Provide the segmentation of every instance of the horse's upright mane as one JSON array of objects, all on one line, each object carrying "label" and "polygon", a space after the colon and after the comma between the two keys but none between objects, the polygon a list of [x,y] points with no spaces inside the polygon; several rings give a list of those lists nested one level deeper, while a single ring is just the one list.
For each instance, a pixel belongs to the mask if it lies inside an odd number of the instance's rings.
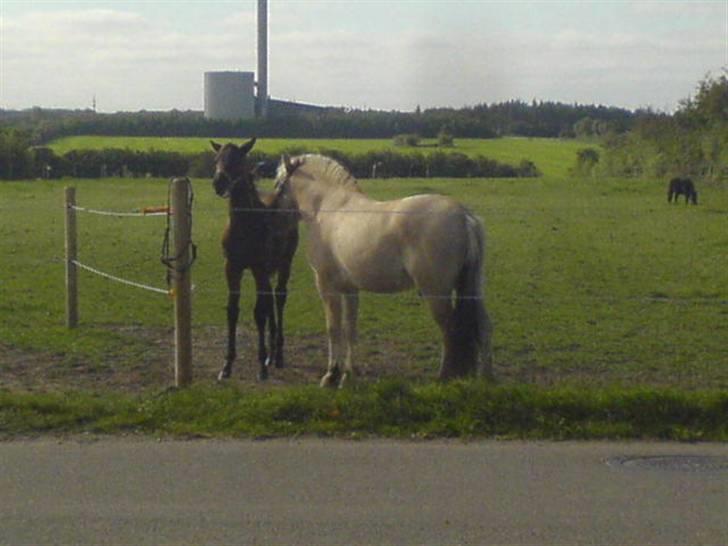
[{"label": "horse's upright mane", "polygon": [[343,187],[356,192],[362,192],[354,176],[342,165],[333,159],[319,154],[306,154],[299,157],[303,162],[300,168],[317,179],[333,186]]}]

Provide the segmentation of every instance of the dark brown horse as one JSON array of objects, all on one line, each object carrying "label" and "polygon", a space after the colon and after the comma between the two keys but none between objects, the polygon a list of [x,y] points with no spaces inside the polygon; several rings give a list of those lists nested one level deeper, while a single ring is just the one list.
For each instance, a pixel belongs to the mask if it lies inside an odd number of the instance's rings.
[{"label": "dark brown horse", "polygon": [[676,178],[671,179],[668,185],[668,202],[673,202],[677,203],[679,195],[685,195],[685,203],[691,202],[692,204],[697,205],[697,200],[698,194],[693,183],[692,179],[676,177]]},{"label": "dark brown horse", "polygon": [[[254,277],[256,288],[256,302],[254,310],[254,317],[258,333],[258,358],[260,366],[259,379],[264,380],[268,378],[268,366],[272,361],[278,369],[284,366],[283,347],[284,343],[283,318],[292,260],[297,248],[299,236],[296,216],[275,209],[273,193],[259,192],[254,183],[254,173],[249,164],[247,156],[255,142],[255,138],[240,146],[230,143],[223,145],[210,141],[216,153],[213,185],[217,195],[229,198],[229,221],[223,233],[222,242],[225,259],[225,271],[228,287],[227,319],[228,331],[228,345],[224,366],[218,376],[219,380],[229,378],[236,355],[236,330],[239,313],[241,281],[244,270],[250,269]],[[275,290],[271,286],[271,277],[277,276]],[[268,329],[269,341],[266,347],[266,325]]]}]

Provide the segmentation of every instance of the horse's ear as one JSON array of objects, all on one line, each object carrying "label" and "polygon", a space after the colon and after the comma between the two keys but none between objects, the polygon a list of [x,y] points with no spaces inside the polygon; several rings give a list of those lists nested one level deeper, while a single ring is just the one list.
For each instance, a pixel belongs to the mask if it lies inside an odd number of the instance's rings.
[{"label": "horse's ear", "polygon": [[219,151],[222,147],[222,145],[211,140],[210,143],[215,152],[219,152]]},{"label": "horse's ear", "polygon": [[246,155],[253,147],[256,141],[256,137],[254,137],[246,143],[244,144],[240,147],[240,151],[242,155]]},{"label": "horse's ear", "polygon": [[288,155],[284,154],[281,160],[285,167],[286,171],[289,176],[293,174],[295,171],[303,162],[301,159],[296,159],[292,160]]}]

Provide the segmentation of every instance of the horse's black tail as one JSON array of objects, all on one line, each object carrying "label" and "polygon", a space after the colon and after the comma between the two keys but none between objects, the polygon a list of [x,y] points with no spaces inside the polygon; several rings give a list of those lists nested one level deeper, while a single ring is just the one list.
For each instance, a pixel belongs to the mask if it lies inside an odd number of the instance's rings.
[{"label": "horse's black tail", "polygon": [[475,373],[493,378],[491,341],[492,326],[485,308],[483,285],[483,270],[485,258],[485,236],[483,227],[479,219],[468,212],[466,216],[467,235],[468,241],[466,259],[459,275],[456,287],[456,296],[451,332],[455,354],[455,363],[461,375],[470,375]]}]

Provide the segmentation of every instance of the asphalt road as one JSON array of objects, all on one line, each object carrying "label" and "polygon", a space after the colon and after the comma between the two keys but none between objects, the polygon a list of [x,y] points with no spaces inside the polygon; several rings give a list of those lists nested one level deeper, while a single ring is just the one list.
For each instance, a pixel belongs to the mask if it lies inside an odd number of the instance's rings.
[{"label": "asphalt road", "polygon": [[137,440],[61,441],[47,439],[0,443],[0,545],[87,544],[299,544],[304,545],[353,544],[661,544],[728,544],[728,444],[619,443],[427,442],[352,441],[310,439],[263,441],[165,441]]}]

